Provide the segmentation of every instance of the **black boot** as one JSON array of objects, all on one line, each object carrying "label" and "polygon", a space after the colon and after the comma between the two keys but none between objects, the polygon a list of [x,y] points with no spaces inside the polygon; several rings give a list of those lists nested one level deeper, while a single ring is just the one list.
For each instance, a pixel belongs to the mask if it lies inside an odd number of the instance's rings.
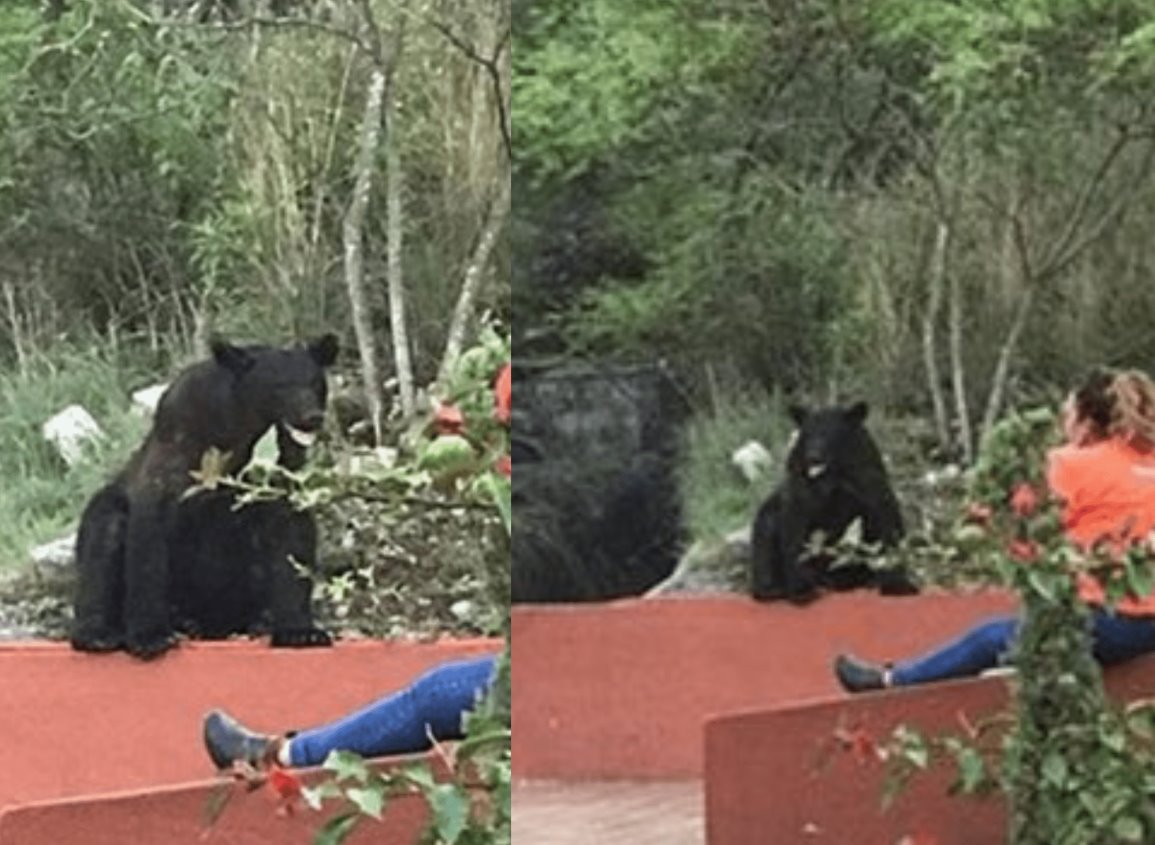
[{"label": "black boot", "polygon": [[203,738],[206,749],[218,769],[229,769],[236,762],[240,761],[255,766],[273,762],[279,742],[277,737],[253,733],[221,710],[214,710],[205,717],[203,728]]},{"label": "black boot", "polygon": [[836,658],[834,665],[834,671],[839,681],[845,690],[852,693],[882,689],[888,686],[887,671],[885,667],[860,660],[852,656],[841,654]]}]

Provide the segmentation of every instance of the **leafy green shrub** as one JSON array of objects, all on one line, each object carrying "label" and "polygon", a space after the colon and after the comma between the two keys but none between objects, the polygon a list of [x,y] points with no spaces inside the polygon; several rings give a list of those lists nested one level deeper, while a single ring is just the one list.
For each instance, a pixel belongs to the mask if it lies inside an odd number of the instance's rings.
[{"label": "leafy green shrub", "polygon": [[[84,503],[113,468],[126,458],[142,437],[148,421],[131,412],[130,394],[156,377],[149,364],[156,361],[152,356],[94,341],[90,344],[61,345],[50,354],[36,354],[19,370],[0,371],[0,475],[5,481],[0,487],[0,569],[25,564],[30,545],[57,537],[77,521]],[[41,434],[41,426],[52,416],[71,404],[80,404],[92,414],[107,436],[93,443],[88,459],[69,468]]]}]

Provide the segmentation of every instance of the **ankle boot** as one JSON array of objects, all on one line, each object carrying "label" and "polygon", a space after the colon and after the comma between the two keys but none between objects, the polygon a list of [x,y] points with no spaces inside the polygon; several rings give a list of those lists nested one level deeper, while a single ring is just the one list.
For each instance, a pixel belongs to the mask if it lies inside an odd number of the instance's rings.
[{"label": "ankle boot", "polygon": [[882,689],[888,686],[886,667],[860,660],[850,655],[840,654],[836,659],[834,665],[834,671],[839,681],[845,690],[852,693]]},{"label": "ankle boot", "polygon": [[203,728],[203,739],[207,752],[218,769],[228,769],[236,762],[243,762],[259,767],[273,763],[281,740],[276,736],[259,734],[249,730],[223,711],[214,710],[205,717]]}]

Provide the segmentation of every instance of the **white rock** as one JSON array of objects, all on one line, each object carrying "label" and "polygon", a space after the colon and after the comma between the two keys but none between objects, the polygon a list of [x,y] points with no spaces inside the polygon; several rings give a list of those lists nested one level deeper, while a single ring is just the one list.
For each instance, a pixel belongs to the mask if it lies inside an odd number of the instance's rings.
[{"label": "white rock", "polygon": [[958,464],[951,463],[939,469],[931,469],[924,474],[923,481],[926,486],[931,487],[937,487],[955,481],[961,477],[962,471]]},{"label": "white rock", "polygon": [[104,436],[104,432],[86,409],[79,405],[71,405],[60,412],[44,423],[42,427],[42,434],[47,441],[53,444],[69,466],[74,466],[83,459],[85,445]]},{"label": "white rock", "polygon": [[731,462],[742,474],[745,479],[751,483],[757,482],[773,469],[773,455],[762,443],[752,439],[734,451],[731,456]]},{"label": "white rock", "polygon": [[474,611],[474,603],[467,599],[463,599],[451,604],[450,611],[454,617],[460,621],[466,621],[472,618]]},{"label": "white rock", "polygon": [[36,547],[30,553],[33,563],[39,566],[66,566],[72,562],[75,550],[76,534],[69,535]]},{"label": "white rock", "polygon": [[135,391],[132,395],[132,405],[134,413],[144,417],[154,413],[162,395],[168,389],[168,384],[157,384]]}]

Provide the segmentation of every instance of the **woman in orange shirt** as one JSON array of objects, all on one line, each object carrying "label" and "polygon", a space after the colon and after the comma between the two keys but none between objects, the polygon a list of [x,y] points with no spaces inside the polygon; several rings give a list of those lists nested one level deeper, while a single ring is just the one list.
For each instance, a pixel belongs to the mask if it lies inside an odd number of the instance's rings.
[{"label": "woman in orange shirt", "polygon": [[[1061,415],[1066,444],[1048,455],[1047,478],[1050,488],[1063,502],[1063,528],[1072,542],[1084,548],[1105,539],[1125,543],[1150,535],[1155,528],[1155,382],[1138,370],[1115,373],[1099,370],[1069,396]],[[983,622],[952,642],[921,657],[888,665],[876,665],[848,655],[838,655],[833,668],[844,689],[855,692],[975,675],[1004,663],[1019,628],[1019,618],[1007,615]],[[1079,578],[1079,596],[1095,607],[1092,612],[1094,655],[1101,664],[1111,665],[1155,650],[1155,595],[1126,597],[1113,610],[1105,608],[1103,587],[1088,574]]]}]

